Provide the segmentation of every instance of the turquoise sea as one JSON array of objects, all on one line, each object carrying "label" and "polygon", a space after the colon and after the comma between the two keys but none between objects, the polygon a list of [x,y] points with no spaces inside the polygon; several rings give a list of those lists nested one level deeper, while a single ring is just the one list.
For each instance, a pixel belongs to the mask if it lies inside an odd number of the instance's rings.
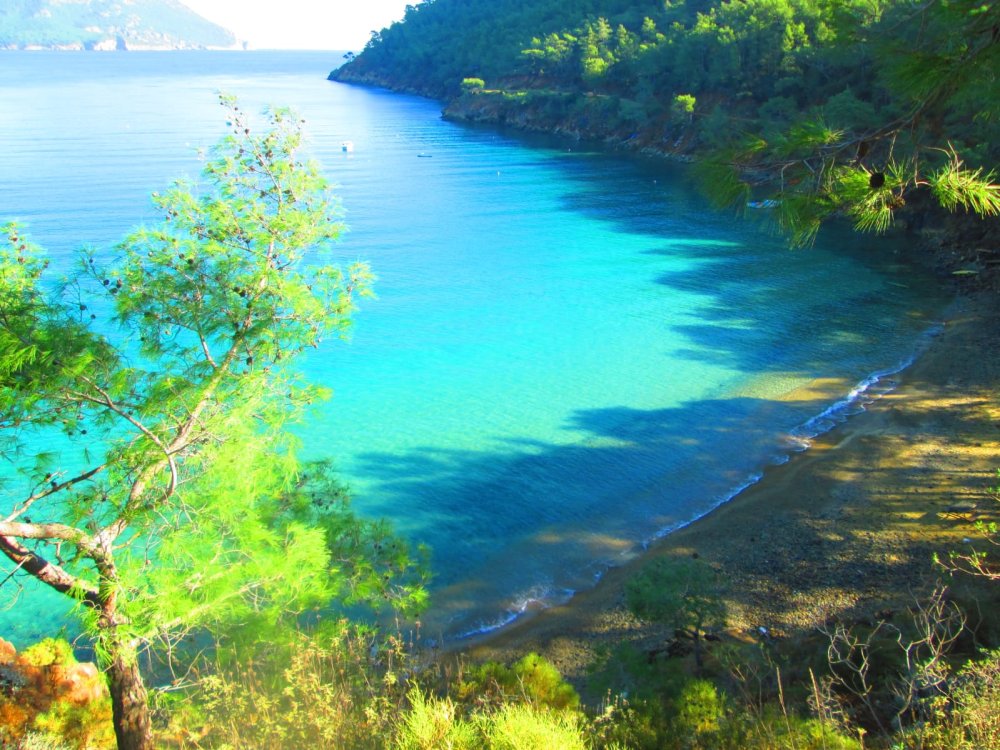
[{"label": "turquoise sea", "polygon": [[[109,249],[131,226],[155,218],[147,196],[175,178],[199,172],[198,152],[225,133],[215,91],[235,93],[249,109],[292,104],[307,120],[312,149],[341,195],[350,229],[341,242],[344,260],[367,259],[378,275],[376,300],[364,303],[349,341],[332,343],[303,363],[308,375],[336,393],[301,429],[309,453],[334,458],[362,514],[387,517],[412,540],[430,544],[436,576],[424,632],[433,637],[460,637],[500,626],[526,611],[567,598],[656,537],[712,509],[887,389],[932,333],[943,302],[931,280],[906,270],[907,244],[830,229],[811,250],[791,251],[752,223],[714,212],[691,189],[682,166],[608,153],[594,146],[444,122],[436,101],[327,82],[324,76],[341,61],[336,53],[8,53],[0,54],[0,220],[17,219],[63,265],[84,244]],[[63,610],[47,601],[33,609],[0,612],[0,635],[22,642],[58,628]]]}]

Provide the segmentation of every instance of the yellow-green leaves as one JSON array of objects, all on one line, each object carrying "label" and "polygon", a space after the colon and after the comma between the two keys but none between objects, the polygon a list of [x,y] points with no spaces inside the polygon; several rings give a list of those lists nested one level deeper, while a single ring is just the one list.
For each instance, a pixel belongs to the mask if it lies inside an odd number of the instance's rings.
[{"label": "yellow-green leaves", "polygon": [[302,120],[289,110],[277,109],[268,113],[270,129],[258,134],[232,97],[222,96],[231,132],[210,153],[200,189],[181,182],[153,199],[164,215],[160,226],[135,232],[120,245],[125,257],[122,287],[112,286],[120,321],[137,332],[142,344],[152,354],[180,362],[206,358],[217,364],[228,360],[236,369],[268,367],[319,341],[330,332],[343,330],[348,324],[354,295],[366,293],[371,274],[360,264],[347,273],[327,264],[333,244],[342,230],[339,202],[327,192],[327,184],[316,166],[302,156]]},{"label": "yellow-green leaves", "polygon": [[[998,116],[1000,48],[996,31],[1000,16],[997,5],[968,0],[956,0],[946,3],[927,3],[911,8],[888,8],[884,19],[858,5],[841,19],[843,36],[826,53],[835,65],[839,55],[870,58],[876,74],[871,81],[854,81],[838,93],[815,100],[813,92],[799,90],[797,97],[773,96],[757,109],[759,137],[733,136],[722,139],[708,159],[730,167],[739,175],[703,183],[723,201],[739,200],[738,182],[767,191],[768,212],[749,212],[771,220],[796,245],[812,243],[823,221],[836,216],[847,217],[859,231],[885,233],[912,193],[929,191],[939,205],[950,211],[965,211],[984,217],[1000,214],[1000,188],[990,167],[996,161],[994,131]],[[782,90],[794,90],[792,77],[779,81]]]},{"label": "yellow-green leaves", "polygon": [[[87,592],[80,613],[100,655],[111,660],[134,660],[140,645],[171,644],[193,629],[210,629],[222,639],[238,630],[252,638],[272,638],[304,612],[341,602],[413,609],[424,601],[421,577],[406,548],[383,524],[361,522],[347,510],[344,490],[331,481],[308,481],[306,472],[329,473],[301,466],[288,428],[324,390],[310,385],[289,365],[301,351],[347,329],[356,298],[369,294],[373,275],[365,263],[333,263],[334,243],[342,230],[339,205],[316,166],[302,155],[302,120],[287,109],[268,112],[268,127],[258,134],[233,98],[222,96],[231,132],[211,151],[199,184],[177,183],[152,197],[163,220],[130,233],[115,249],[117,257],[82,252],[78,274],[57,288],[43,278],[46,262],[15,225],[3,226],[0,241],[0,420],[2,447],[20,478],[5,485],[1,536],[27,538],[39,557],[27,571],[57,570],[45,582],[77,599]],[[1,549],[21,568],[22,554],[9,544]]]},{"label": "yellow-green leaves", "polygon": [[853,220],[856,228],[861,231],[885,232],[892,223],[894,212],[904,204],[903,196],[907,185],[908,176],[904,168],[891,163],[884,171],[878,170],[871,171],[862,167],[838,167],[834,169],[831,193]]},{"label": "yellow-green leaves", "polygon": [[1000,185],[996,184],[994,173],[984,173],[982,168],[972,169],[966,168],[956,156],[946,164],[929,175],[928,180],[932,191],[942,206],[952,211],[962,208],[985,216],[994,216],[1000,214]]}]

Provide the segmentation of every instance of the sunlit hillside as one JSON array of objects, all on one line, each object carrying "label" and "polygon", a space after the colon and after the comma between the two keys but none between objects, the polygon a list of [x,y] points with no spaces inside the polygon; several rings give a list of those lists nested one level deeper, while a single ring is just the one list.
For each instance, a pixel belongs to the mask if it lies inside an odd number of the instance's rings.
[{"label": "sunlit hillside", "polygon": [[108,0],[5,0],[0,7],[0,48],[17,49],[43,48],[112,50],[117,49],[161,49],[230,47],[236,44],[236,39],[230,31],[201,17],[176,0],[130,0],[123,2]]}]

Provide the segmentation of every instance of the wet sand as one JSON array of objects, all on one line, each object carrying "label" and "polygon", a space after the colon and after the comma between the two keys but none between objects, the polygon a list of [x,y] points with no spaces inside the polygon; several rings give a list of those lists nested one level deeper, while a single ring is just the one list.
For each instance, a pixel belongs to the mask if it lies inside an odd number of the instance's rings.
[{"label": "wet sand", "polygon": [[566,604],[537,613],[480,640],[451,645],[465,659],[510,661],[532,650],[549,658],[571,681],[581,682],[597,650],[627,641],[643,644],[661,643],[665,634],[656,627],[638,622],[624,607],[624,583],[655,556],[698,556],[720,570],[728,580],[726,638],[749,639],[760,626],[779,637],[813,629],[831,617],[857,619],[903,608],[941,576],[931,557],[981,540],[974,527],[977,519],[996,519],[1000,505],[992,495],[1000,465],[1000,357],[996,350],[1000,324],[1000,307],[993,293],[961,298],[948,311],[943,329],[920,358],[898,377],[899,387],[821,438],[807,451],[768,471],[760,482],[693,524],[669,535],[636,560],[609,571],[595,588],[577,594]]}]

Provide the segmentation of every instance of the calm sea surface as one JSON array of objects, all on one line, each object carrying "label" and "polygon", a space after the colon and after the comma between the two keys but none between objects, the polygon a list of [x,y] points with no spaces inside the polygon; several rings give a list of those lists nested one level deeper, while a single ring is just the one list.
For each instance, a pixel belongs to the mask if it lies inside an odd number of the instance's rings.
[{"label": "calm sea surface", "polygon": [[[655,536],[704,513],[892,384],[891,377],[920,347],[942,304],[929,280],[899,270],[905,247],[831,230],[812,250],[791,252],[749,224],[712,212],[689,190],[680,168],[610,155],[580,146],[442,122],[437,102],[327,82],[324,76],[341,61],[336,53],[0,53],[0,221],[17,218],[62,265],[84,244],[109,249],[131,226],[156,219],[147,196],[177,177],[198,175],[197,148],[212,145],[226,130],[215,91],[235,93],[249,110],[292,104],[307,120],[313,150],[341,195],[350,229],[341,243],[345,260],[366,259],[378,274],[378,299],[364,304],[350,339],[311,355],[303,367],[336,394],[301,430],[311,455],[333,456],[363,514],[389,517],[407,537],[431,545],[435,571],[434,608],[425,621],[425,633],[455,637],[499,626],[526,610],[567,597]],[[64,608],[49,602],[0,614],[0,635],[22,642],[59,628]],[[797,397],[796,392],[820,378],[834,385]]]}]

